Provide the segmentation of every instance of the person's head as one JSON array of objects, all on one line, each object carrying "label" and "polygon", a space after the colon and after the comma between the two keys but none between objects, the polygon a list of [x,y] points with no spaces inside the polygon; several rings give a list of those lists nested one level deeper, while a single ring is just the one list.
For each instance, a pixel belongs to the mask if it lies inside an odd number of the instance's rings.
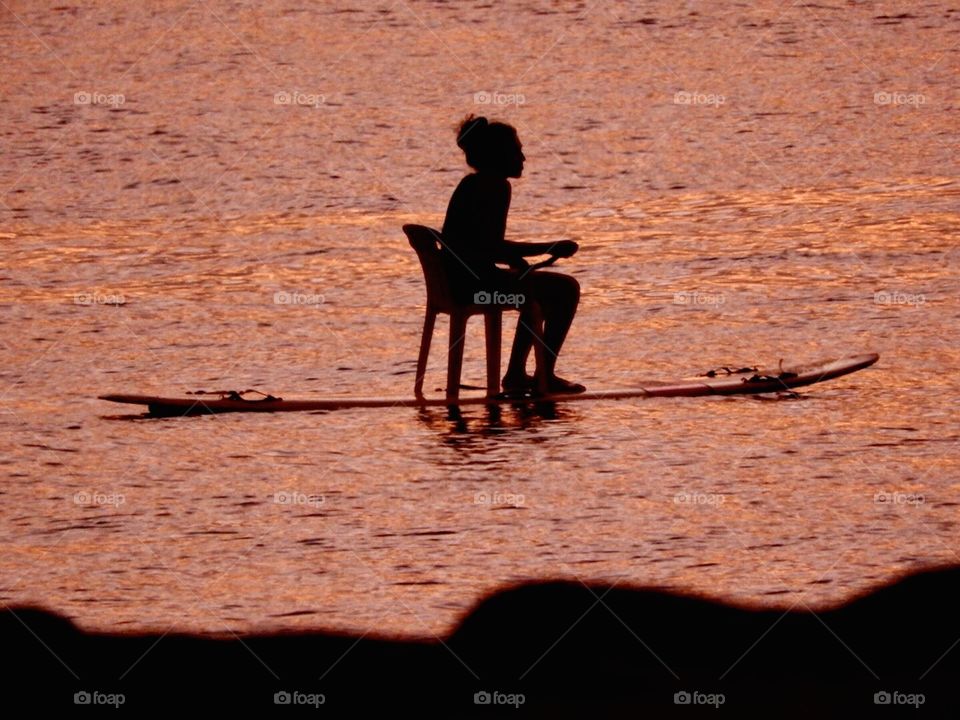
[{"label": "person's head", "polygon": [[521,150],[521,145],[515,128],[510,125],[499,122],[488,122],[485,117],[475,117],[471,115],[462,122],[457,133],[457,144],[464,151],[467,164],[481,173],[487,173],[504,177],[521,177],[525,158]]}]

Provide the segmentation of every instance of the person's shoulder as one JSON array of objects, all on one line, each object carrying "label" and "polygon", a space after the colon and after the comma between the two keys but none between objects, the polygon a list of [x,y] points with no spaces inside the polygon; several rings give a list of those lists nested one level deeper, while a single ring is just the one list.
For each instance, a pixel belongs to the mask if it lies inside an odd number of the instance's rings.
[{"label": "person's shoulder", "polygon": [[477,175],[474,173],[470,173],[463,177],[458,184],[453,193],[453,197],[467,196],[472,194],[477,191],[478,187],[476,179]]}]

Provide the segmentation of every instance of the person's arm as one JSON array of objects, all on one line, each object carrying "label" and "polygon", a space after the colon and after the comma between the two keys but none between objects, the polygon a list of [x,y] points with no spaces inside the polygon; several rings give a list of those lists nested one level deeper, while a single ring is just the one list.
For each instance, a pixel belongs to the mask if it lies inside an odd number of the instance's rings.
[{"label": "person's arm", "polygon": [[578,249],[578,244],[568,239],[555,242],[522,242],[505,240],[505,233],[506,219],[511,199],[512,189],[509,182],[504,181],[502,192],[502,213],[498,213],[497,233],[499,237],[495,247],[495,261],[521,267],[526,265],[524,258],[547,254],[559,257],[571,257]]},{"label": "person's arm", "polygon": [[524,258],[547,254],[559,258],[569,257],[576,253],[579,247],[577,243],[571,240],[562,240],[554,242],[521,242],[504,240],[499,246],[496,262],[506,263],[515,269],[525,269],[530,265]]},{"label": "person's arm", "polygon": [[573,240],[562,240],[554,242],[521,242],[504,240],[502,244],[504,257],[528,257],[546,254],[568,257],[575,252],[578,246]]}]

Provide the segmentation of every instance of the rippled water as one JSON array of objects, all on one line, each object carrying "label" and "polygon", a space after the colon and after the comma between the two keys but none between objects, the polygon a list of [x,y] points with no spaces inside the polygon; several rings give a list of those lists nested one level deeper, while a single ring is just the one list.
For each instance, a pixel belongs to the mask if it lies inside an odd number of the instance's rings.
[{"label": "rippled water", "polygon": [[[444,632],[480,595],[508,581],[555,576],[670,586],[751,601],[811,604],[836,600],[922,563],[958,561],[958,359],[956,35],[960,13],[937,1],[905,13],[888,3],[722,6],[703,3],[478,5],[463,3],[328,4],[154,3],[147,7],[109,2],[90,7],[11,3],[0,10],[5,66],[0,170],[2,449],[0,600],[43,603],[90,627],[226,630],[309,626],[422,634]],[[881,352],[878,366],[786,399],[741,397],[569,404],[547,412],[471,409],[457,422],[441,411],[395,410],[157,420],[121,420],[96,394],[255,387],[284,396],[411,394],[424,297],[419,268],[399,229],[407,221],[439,226],[450,193],[464,170],[452,137],[457,120],[477,110],[516,124],[529,161],[517,182],[508,230],[515,239],[578,237],[583,250],[560,264],[583,285],[582,306],[558,369],[594,389],[686,376],[720,365],[802,361],[866,351]],[[482,331],[476,318],[468,331],[465,382],[483,383]],[[441,387],[443,366],[437,349],[426,387]],[[277,303],[277,293],[295,294],[307,304]]]}]

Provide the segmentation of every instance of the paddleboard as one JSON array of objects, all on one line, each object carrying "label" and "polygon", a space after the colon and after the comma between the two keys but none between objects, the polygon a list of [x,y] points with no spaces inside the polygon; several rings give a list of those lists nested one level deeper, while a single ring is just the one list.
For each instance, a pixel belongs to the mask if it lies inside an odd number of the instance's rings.
[{"label": "paddleboard", "polygon": [[782,392],[840,377],[868,367],[877,362],[879,354],[869,353],[791,367],[780,365],[772,370],[752,368],[725,369],[675,382],[653,382],[637,387],[588,391],[580,394],[561,394],[530,397],[508,397],[462,396],[455,400],[443,398],[374,398],[340,397],[316,399],[284,399],[268,396],[258,399],[247,399],[235,394],[231,397],[206,398],[196,397],[177,398],[121,394],[102,395],[98,397],[107,401],[145,406],[152,416],[175,416],[235,412],[286,412],[321,411],[357,408],[432,407],[589,401],[663,397],[691,397]]}]

